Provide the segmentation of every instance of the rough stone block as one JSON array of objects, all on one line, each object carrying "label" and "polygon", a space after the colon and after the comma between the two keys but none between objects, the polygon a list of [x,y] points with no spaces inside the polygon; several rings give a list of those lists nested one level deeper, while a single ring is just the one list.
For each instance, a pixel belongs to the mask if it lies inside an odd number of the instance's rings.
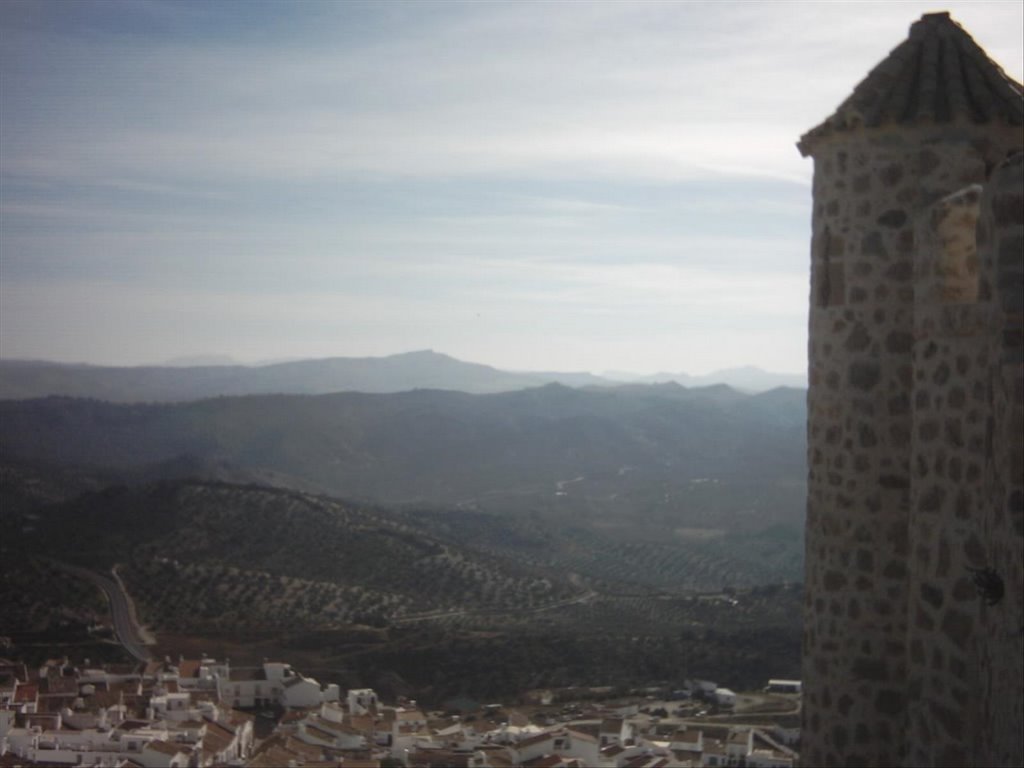
[{"label": "rough stone block", "polygon": [[883,659],[874,658],[860,657],[854,661],[851,670],[856,680],[864,680],[885,681],[889,680],[889,671],[887,663]]},{"label": "rough stone block", "polygon": [[851,386],[866,391],[873,389],[877,384],[881,375],[881,369],[879,363],[870,360],[868,361],[861,361],[852,363],[848,369],[848,381]]},{"label": "rough stone block", "polygon": [[936,609],[941,608],[944,601],[944,592],[939,588],[931,584],[920,584],[920,591],[922,599]]},{"label": "rough stone block", "polygon": [[837,591],[845,587],[847,583],[847,579],[845,575],[838,571],[829,571],[825,573],[823,581],[823,586],[826,591],[831,592]]},{"label": "rough stone block", "polygon": [[1018,190],[999,192],[993,195],[991,203],[992,214],[996,225],[1002,227],[1019,226],[1024,225],[1024,195]]},{"label": "rough stone block", "polygon": [[883,238],[880,232],[875,231],[870,233],[863,238],[861,244],[861,253],[866,256],[874,256],[884,258],[888,258],[888,252],[885,247]]},{"label": "rough stone block", "polygon": [[963,735],[963,720],[962,713],[936,703],[932,702],[928,708],[934,721],[938,722],[948,735],[957,740],[962,739]]},{"label": "rough stone block", "polygon": [[877,174],[883,186],[887,188],[895,187],[903,179],[904,173],[903,167],[898,164],[895,163],[882,167]]},{"label": "rough stone block", "polygon": [[944,635],[950,639],[960,649],[966,648],[974,626],[974,620],[970,615],[962,611],[949,608],[943,618],[941,624],[941,629]]},{"label": "rough stone block", "polygon": [[886,338],[886,351],[895,354],[904,354],[912,351],[914,340],[914,335],[909,331],[897,330],[889,333]]},{"label": "rough stone block", "polygon": [[875,703],[876,710],[884,715],[893,716],[899,715],[905,711],[905,696],[901,691],[888,689],[883,689],[876,694]]},{"label": "rough stone block", "polygon": [[851,330],[844,343],[844,347],[847,351],[854,352],[860,352],[868,348],[871,343],[871,338],[862,322],[857,324]]},{"label": "rough stone block", "polygon": [[879,225],[891,228],[897,228],[901,227],[906,223],[908,218],[906,212],[899,209],[889,209],[878,217],[877,222]]},{"label": "rough stone block", "polygon": [[[1017,233],[1000,239],[998,247],[998,256],[997,263],[1001,272],[1007,268],[1020,267],[1024,258],[1024,235]],[[1000,275],[1001,281],[1004,276]]]}]

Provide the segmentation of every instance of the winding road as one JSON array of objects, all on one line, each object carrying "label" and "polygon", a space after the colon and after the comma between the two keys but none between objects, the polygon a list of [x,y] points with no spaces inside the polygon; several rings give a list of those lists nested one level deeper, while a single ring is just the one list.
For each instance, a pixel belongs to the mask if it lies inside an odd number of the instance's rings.
[{"label": "winding road", "polygon": [[50,560],[53,565],[80,578],[90,581],[101,589],[107,597],[110,606],[114,631],[120,643],[130,655],[141,661],[149,661],[151,657],[136,619],[131,601],[119,580],[87,569]]}]

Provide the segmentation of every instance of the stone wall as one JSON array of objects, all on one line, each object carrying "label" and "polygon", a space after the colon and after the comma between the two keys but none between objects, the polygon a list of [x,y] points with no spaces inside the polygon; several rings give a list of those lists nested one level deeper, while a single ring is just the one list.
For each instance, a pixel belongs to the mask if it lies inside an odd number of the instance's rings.
[{"label": "stone wall", "polygon": [[[948,200],[946,212],[929,219],[930,245],[922,244],[921,213],[963,186],[982,183],[1010,149],[1020,147],[1019,130],[983,126],[904,131],[874,129],[833,137],[815,147],[809,358],[808,427],[809,474],[804,655],[804,713],[802,753],[806,765],[896,765],[915,760],[917,740],[906,737],[908,727],[946,717],[951,742],[957,730],[951,704],[962,686],[950,686],[949,666],[959,670],[948,646],[968,645],[979,623],[962,621],[953,602],[978,607],[970,571],[954,573],[952,536],[969,537],[967,521],[958,519],[972,503],[984,503],[985,465],[975,454],[984,447],[988,390],[974,384],[990,370],[989,354],[963,335],[991,336],[991,318],[976,317],[982,279],[970,229],[978,213],[980,191],[976,187],[966,200]],[[964,523],[957,534],[920,516]],[[934,263],[927,286],[914,280],[916,270]],[[929,687],[928,711],[921,711],[916,695]],[[925,558],[932,570],[918,576],[916,563]],[[915,334],[933,332],[934,350]],[[917,302],[927,299],[930,308],[918,317]],[[918,483],[922,461],[928,475]]]},{"label": "stone wall", "polygon": [[911,552],[908,597],[908,763],[912,765],[968,765],[968,721],[965,716],[977,692],[971,640],[978,626],[979,599],[972,575],[987,564],[979,520],[991,494],[986,468],[991,412],[990,369],[992,361],[993,306],[989,300],[979,300],[979,264],[975,235],[983,189],[976,184],[939,202],[920,217],[917,230],[918,250],[915,267],[914,374],[910,529]]},{"label": "stone wall", "polygon": [[997,575],[1004,591],[1001,599],[992,593],[978,602],[978,619],[972,642],[978,690],[965,725],[971,737],[971,765],[1024,766],[1024,542],[1024,154],[1018,154],[997,169],[982,198],[979,238],[981,289],[993,305],[994,322],[991,331],[991,363],[989,376],[992,406],[987,468],[990,490],[988,503],[980,507],[979,537],[983,547],[984,566]]},{"label": "stone wall", "polygon": [[985,187],[970,187],[941,201],[919,221],[919,247],[915,273],[915,393],[910,537],[913,554],[910,586],[908,763],[912,765],[1019,765],[1024,763],[1024,611],[1024,496],[1022,492],[1024,424],[1024,337],[1021,333],[1024,284],[1024,206],[1024,155],[999,166]]}]

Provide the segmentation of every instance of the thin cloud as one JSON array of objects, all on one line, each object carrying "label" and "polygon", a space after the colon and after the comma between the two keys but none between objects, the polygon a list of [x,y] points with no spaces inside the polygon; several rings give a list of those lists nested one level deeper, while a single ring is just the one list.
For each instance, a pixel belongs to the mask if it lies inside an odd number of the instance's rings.
[{"label": "thin cloud", "polygon": [[[923,3],[380,3],[254,4],[245,15],[228,3],[16,3],[0,3],[0,178],[3,354],[130,360],[219,351],[250,359],[309,354],[379,354],[426,346],[506,366],[676,368],[785,360],[782,370],[800,368],[805,353],[810,165],[793,147],[800,134],[828,115],[928,6]],[[1019,80],[1023,66],[1020,2],[951,4],[953,15]],[[674,366],[659,362],[672,352],[687,355]]]}]

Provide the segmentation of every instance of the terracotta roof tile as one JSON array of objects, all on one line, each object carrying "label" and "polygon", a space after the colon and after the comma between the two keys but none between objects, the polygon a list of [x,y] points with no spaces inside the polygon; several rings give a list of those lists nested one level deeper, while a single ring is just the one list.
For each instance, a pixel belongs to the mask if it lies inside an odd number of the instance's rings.
[{"label": "terracotta roof tile", "polygon": [[488,762],[492,768],[513,768],[515,761],[507,755],[503,753],[489,753],[487,757]]},{"label": "terracotta roof tile", "polygon": [[332,730],[320,727],[321,724],[305,721],[297,733],[303,733],[330,742],[335,740],[337,733]]},{"label": "terracotta roof tile", "polygon": [[164,741],[150,741],[145,745],[145,749],[150,749],[166,755],[173,756],[180,753],[189,754],[189,750],[181,746]]},{"label": "terracotta roof tile", "polygon": [[980,124],[998,122],[1014,125],[1024,125],[1024,87],[1009,77],[947,12],[926,14],[911,26],[909,37],[876,66],[829,118],[802,136],[797,146],[803,155],[810,155],[817,141],[835,133],[888,125],[917,125],[960,122]]},{"label": "terracotta roof tile", "polygon": [[72,693],[77,695],[78,691],[78,683],[76,679],[72,677],[61,677],[50,675],[45,680],[44,687],[45,693],[49,694]]},{"label": "terracotta roof tile", "polygon": [[61,694],[57,695],[41,695],[37,703],[37,711],[47,713],[57,713],[62,711],[65,707],[72,708],[75,701],[78,697],[77,694]]},{"label": "terracotta roof tile", "polygon": [[232,725],[237,727],[246,723],[255,721],[255,715],[237,710],[232,709],[227,712],[227,718]]},{"label": "terracotta roof tile", "polygon": [[287,766],[290,761],[295,759],[296,754],[278,745],[273,745],[253,756],[247,764],[251,768],[279,768],[282,766]]},{"label": "terracotta roof tile", "polygon": [[202,737],[202,748],[205,753],[214,755],[222,752],[231,746],[233,739],[221,733],[213,731],[209,731]]},{"label": "terracotta roof tile", "polygon": [[311,719],[306,721],[308,725],[333,734],[354,735],[363,735],[362,731],[350,725],[341,723],[336,723],[320,718]]},{"label": "terracotta roof tile", "polygon": [[321,760],[323,753],[321,747],[308,744],[289,735],[286,735],[284,741],[284,748],[307,759],[314,760]]},{"label": "terracotta roof tile", "polygon": [[560,765],[564,762],[563,758],[557,755],[543,755],[521,763],[526,768],[553,768]]},{"label": "terracotta roof tile", "polygon": [[128,719],[123,721],[116,726],[117,729],[122,731],[129,732],[142,728],[146,728],[151,725],[150,721],[138,719]]},{"label": "terracotta roof tile", "polygon": [[19,683],[16,688],[13,700],[16,703],[27,703],[36,701],[39,693],[39,685],[32,683]]},{"label": "terracotta roof tile", "polygon": [[523,739],[516,743],[516,748],[520,750],[537,745],[555,738],[555,734],[551,732],[543,732]]},{"label": "terracotta roof tile", "polygon": [[369,715],[363,715],[361,716],[350,716],[348,719],[348,725],[352,728],[362,732],[370,732],[375,730],[375,722],[373,717]]},{"label": "terracotta roof tile", "polygon": [[409,754],[408,761],[411,766],[421,766],[433,768],[465,768],[473,756],[468,753],[458,753],[445,750],[418,750]]},{"label": "terracotta roof tile", "polygon": [[38,713],[31,713],[23,715],[23,722],[26,727],[37,726],[44,730],[57,730],[57,714],[46,713],[42,714]]}]

